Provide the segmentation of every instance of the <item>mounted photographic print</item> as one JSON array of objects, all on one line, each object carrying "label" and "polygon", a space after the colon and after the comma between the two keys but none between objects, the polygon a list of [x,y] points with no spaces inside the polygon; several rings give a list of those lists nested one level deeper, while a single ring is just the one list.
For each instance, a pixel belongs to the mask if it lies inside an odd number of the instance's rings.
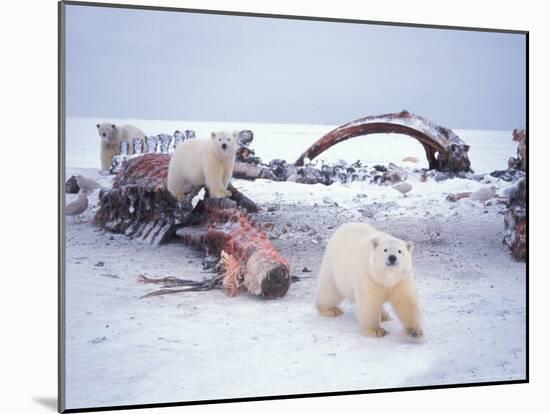
[{"label": "mounted photographic print", "polygon": [[527,223],[528,157],[527,76],[528,32],[305,17],[72,2],[59,2],[60,251],[59,408],[63,412],[360,393],[379,391],[527,382],[528,278]]}]

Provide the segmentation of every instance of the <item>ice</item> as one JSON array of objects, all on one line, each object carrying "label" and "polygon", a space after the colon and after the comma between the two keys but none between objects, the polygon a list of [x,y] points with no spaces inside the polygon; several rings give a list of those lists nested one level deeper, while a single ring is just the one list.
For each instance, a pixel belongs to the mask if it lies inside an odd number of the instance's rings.
[{"label": "ice", "polygon": [[178,130],[177,129],[174,133],[174,148],[177,148],[185,139],[185,135],[183,134]]},{"label": "ice", "polygon": [[147,152],[150,153],[156,153],[157,151],[158,140],[156,136],[148,136],[147,138],[146,136]]},{"label": "ice", "polygon": [[172,138],[170,135],[166,134],[159,134],[158,136],[160,143],[160,152],[163,153],[168,153],[171,149],[171,145]]},{"label": "ice", "polygon": [[185,135],[185,138],[188,139],[192,139],[196,137],[196,134],[194,130],[186,130],[184,131]]},{"label": "ice", "polygon": [[[203,138],[209,136],[210,132],[222,130],[251,130],[255,137],[250,145],[261,159],[266,163],[275,158],[283,159],[293,163],[305,149],[321,136],[334,129],[336,125],[271,124],[267,123],[232,123],[184,121],[119,119],[112,119],[115,124],[129,124],[137,126],[148,135],[167,135],[169,131],[181,130],[185,127],[185,139],[190,139],[196,135]],[[413,166],[417,168],[428,167],[424,150],[420,143],[411,137],[395,134],[375,134],[364,137],[357,137],[338,144],[323,153],[315,161],[335,163],[342,159],[351,163],[359,159],[364,164],[369,165],[394,163],[400,166],[412,166],[402,160],[408,156],[414,156],[421,161]],[[469,156],[473,170],[478,174],[506,168],[508,157],[516,155],[517,143],[512,141],[512,131],[470,130],[452,129],[466,144],[470,145]],[[66,123],[67,166],[99,168],[98,145],[99,140],[96,125],[101,119],[78,117],[68,117]]]},{"label": "ice", "polygon": [[136,137],[137,138],[133,138],[132,143],[133,141],[133,148],[134,154],[142,154],[143,152],[144,142],[142,138]]}]

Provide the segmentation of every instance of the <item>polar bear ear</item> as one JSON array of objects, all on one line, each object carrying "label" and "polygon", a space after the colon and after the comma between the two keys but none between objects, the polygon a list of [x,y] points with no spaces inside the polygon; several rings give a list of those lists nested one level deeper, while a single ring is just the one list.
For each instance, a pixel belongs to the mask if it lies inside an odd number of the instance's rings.
[{"label": "polar bear ear", "polygon": [[211,132],[211,134],[210,135],[212,139],[215,139],[216,137],[216,133],[215,132]]},{"label": "polar bear ear", "polygon": [[414,248],[414,243],[411,241],[407,241],[406,244],[407,249],[411,254]]},{"label": "polar bear ear", "polygon": [[376,249],[377,248],[379,244],[379,240],[377,238],[373,238],[372,240],[371,238],[371,242],[374,249]]}]

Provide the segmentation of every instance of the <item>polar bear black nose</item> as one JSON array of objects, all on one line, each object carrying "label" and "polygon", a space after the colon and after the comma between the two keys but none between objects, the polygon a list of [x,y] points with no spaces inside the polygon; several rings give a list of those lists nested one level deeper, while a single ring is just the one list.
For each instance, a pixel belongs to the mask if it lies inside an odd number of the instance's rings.
[{"label": "polar bear black nose", "polygon": [[397,259],[396,256],[392,254],[388,258],[389,263],[393,265],[393,263],[394,265]]},{"label": "polar bear black nose", "polygon": [[226,150],[227,148],[227,144],[223,143],[221,147],[222,147],[223,150]]}]

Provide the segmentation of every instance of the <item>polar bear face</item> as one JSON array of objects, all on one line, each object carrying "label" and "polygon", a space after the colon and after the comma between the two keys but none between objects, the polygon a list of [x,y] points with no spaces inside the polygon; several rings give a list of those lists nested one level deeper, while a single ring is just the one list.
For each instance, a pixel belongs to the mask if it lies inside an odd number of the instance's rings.
[{"label": "polar bear face", "polygon": [[116,126],[113,124],[105,123],[101,123],[103,124],[97,124],[98,133],[102,141],[106,144],[111,145],[116,143]]},{"label": "polar bear face", "polygon": [[236,142],[236,132],[220,131],[222,132],[211,132],[211,139],[214,144],[216,148],[216,155],[220,158],[232,159],[235,157],[237,145]]},{"label": "polar bear face", "polygon": [[370,241],[372,247],[371,256],[372,260],[373,270],[371,277],[375,282],[387,287],[391,287],[411,274],[412,264],[412,257],[413,243],[404,241],[393,237],[383,236],[375,236]]}]

